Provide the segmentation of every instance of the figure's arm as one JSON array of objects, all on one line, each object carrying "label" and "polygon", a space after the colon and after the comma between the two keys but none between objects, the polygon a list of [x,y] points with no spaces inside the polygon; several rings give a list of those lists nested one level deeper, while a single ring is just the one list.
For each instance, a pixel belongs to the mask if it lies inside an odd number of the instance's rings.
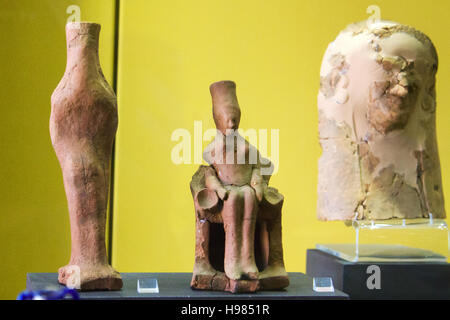
[{"label": "figure's arm", "polygon": [[207,188],[216,191],[217,194],[221,200],[226,200],[226,199],[228,195],[228,191],[224,188],[222,184],[218,178],[215,171],[210,167],[209,167],[205,174],[205,184]]},{"label": "figure's arm", "polygon": [[253,168],[251,180],[251,186],[255,191],[256,196],[259,202],[261,202],[264,195],[264,192],[267,187],[267,183],[266,182],[261,174],[261,169],[259,165],[255,165]]}]

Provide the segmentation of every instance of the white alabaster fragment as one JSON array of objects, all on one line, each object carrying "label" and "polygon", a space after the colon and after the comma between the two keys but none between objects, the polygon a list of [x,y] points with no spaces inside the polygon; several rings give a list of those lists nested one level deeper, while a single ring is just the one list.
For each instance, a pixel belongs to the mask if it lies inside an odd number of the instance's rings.
[{"label": "white alabaster fragment", "polygon": [[445,217],[440,169],[435,130],[435,77],[438,63],[435,49],[428,37],[413,28],[392,22],[381,21],[369,25],[365,22],[351,25],[339,34],[326,50],[320,72],[321,86],[318,97],[319,119],[319,136],[323,152],[319,162],[318,203],[318,217],[323,220],[350,220],[356,215],[359,219],[420,218],[432,213],[434,217]]}]

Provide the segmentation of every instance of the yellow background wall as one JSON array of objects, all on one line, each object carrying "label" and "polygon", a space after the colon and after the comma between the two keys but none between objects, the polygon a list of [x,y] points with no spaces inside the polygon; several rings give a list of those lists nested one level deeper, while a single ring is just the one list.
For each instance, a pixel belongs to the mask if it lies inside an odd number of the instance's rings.
[{"label": "yellow background wall", "polygon": [[[171,161],[171,149],[176,143],[169,139],[176,128],[187,128],[193,136],[194,119],[203,121],[203,129],[213,128],[208,87],[211,82],[226,79],[236,80],[243,114],[241,128],[280,129],[280,169],[270,182],[286,196],[283,223],[285,258],[288,271],[305,271],[305,250],[321,243],[351,240],[351,232],[340,223],[320,223],[315,219],[317,163],[320,152],[317,136],[317,97],[320,63],[326,47],[348,23],[367,19],[366,8],[372,4],[380,5],[382,17],[414,26],[428,34],[437,47],[440,58],[437,87],[438,97],[438,134],[447,211],[450,212],[450,128],[447,123],[450,116],[450,59],[449,22],[450,2],[446,0],[421,1],[301,0],[231,0],[227,1],[211,0],[122,0],[120,11],[120,36],[118,73],[119,124],[115,173],[113,234],[113,264],[119,271],[188,272],[192,270],[194,254],[194,211],[188,183],[198,164],[175,166]],[[54,272],[68,261],[70,248],[69,224],[61,172],[49,138],[50,95],[63,75],[65,64],[65,44],[64,25],[68,16],[65,11],[68,5],[77,4],[81,6],[81,19],[101,23],[100,57],[104,73],[111,84],[113,76],[114,46],[114,0],[0,0],[0,168],[0,298],[14,299],[25,286],[26,272]]]},{"label": "yellow background wall", "polygon": [[69,219],[60,167],[51,145],[49,133],[50,97],[64,73],[66,62],[66,45],[64,28],[67,19],[66,8],[73,4],[80,6],[82,19],[101,23],[102,27],[100,38],[100,58],[104,73],[110,84],[113,77],[115,0],[80,1],[70,0],[0,0],[0,213],[0,299],[15,299],[18,293],[25,289],[26,272],[54,272],[70,260],[70,238]]},{"label": "yellow background wall", "polygon": [[117,142],[114,208],[113,264],[121,271],[191,272],[194,259],[194,211],[188,183],[199,165],[176,165],[171,162],[171,150],[177,143],[171,141],[171,133],[178,128],[186,128],[193,134],[194,120],[203,121],[203,130],[214,127],[208,86],[215,81],[229,79],[236,81],[238,98],[242,109],[241,128],[280,129],[280,169],[270,182],[286,196],[283,214],[283,234],[287,271],[305,271],[306,249],[321,243],[353,241],[353,233],[340,222],[317,222],[316,215],[317,162],[320,155],[317,133],[317,108],[316,99],[319,87],[319,71],[322,57],[327,46],[347,24],[367,19],[366,8],[375,3],[381,8],[381,18],[411,25],[428,34],[437,47],[440,59],[437,87],[438,97],[438,133],[447,210],[450,214],[450,129],[448,122],[450,115],[450,58],[449,23],[450,1],[399,0],[395,1],[327,0],[283,0],[279,1],[245,0],[178,0],[126,0],[121,2],[120,19],[118,96],[119,100],[119,128]]}]

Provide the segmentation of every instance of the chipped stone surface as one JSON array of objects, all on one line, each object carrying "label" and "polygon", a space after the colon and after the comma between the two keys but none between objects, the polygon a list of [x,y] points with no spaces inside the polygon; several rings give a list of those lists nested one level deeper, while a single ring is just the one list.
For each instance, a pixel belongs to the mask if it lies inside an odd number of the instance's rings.
[{"label": "chipped stone surface", "polygon": [[319,117],[319,138],[323,153],[319,161],[318,202],[318,217],[322,220],[349,220],[355,217],[359,219],[420,218],[428,217],[431,212],[435,218],[445,218],[439,158],[436,141],[435,122],[436,95],[435,90],[435,76],[438,64],[436,50],[427,36],[413,28],[392,22],[383,21],[369,25],[365,22],[350,25],[327,48],[320,71],[321,86],[318,97]]},{"label": "chipped stone surface", "polygon": [[[349,128],[345,124],[343,128],[337,127],[335,123],[331,122],[326,127],[328,133],[335,133],[327,138],[321,138],[320,143],[323,151],[323,155],[319,160],[319,165],[321,177],[326,177],[326,179],[319,179],[318,184],[318,189],[319,195],[327,194],[327,197],[319,197],[318,206],[318,211],[319,219],[326,220],[341,219],[343,211],[347,214],[344,219],[352,219],[359,202],[359,199],[363,197],[361,188],[360,173],[357,151],[358,147],[350,137]],[[344,196],[348,193],[357,195],[355,196]],[[347,134],[341,134],[347,131]]]}]

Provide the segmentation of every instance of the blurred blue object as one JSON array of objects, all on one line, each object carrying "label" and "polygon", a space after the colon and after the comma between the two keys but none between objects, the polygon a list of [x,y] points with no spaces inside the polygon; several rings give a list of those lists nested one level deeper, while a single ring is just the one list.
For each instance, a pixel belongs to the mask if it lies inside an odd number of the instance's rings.
[{"label": "blurred blue object", "polygon": [[70,289],[66,287],[66,288],[59,290],[54,291],[50,290],[44,290],[30,291],[26,290],[22,292],[18,295],[17,300],[60,300],[65,299],[66,296],[69,295],[71,296],[72,300],[79,300],[80,298],[78,293],[75,289]]}]

